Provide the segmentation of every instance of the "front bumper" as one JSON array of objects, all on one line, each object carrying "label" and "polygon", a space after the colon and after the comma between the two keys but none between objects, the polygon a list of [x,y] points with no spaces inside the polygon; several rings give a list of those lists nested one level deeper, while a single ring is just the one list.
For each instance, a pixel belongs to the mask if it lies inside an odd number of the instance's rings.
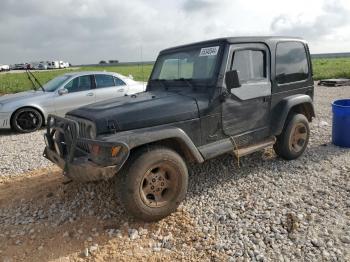
[{"label": "front bumper", "polygon": [[9,113],[0,113],[0,129],[9,129],[11,128],[10,121],[11,114]]},{"label": "front bumper", "polygon": [[[77,121],[52,115],[49,115],[47,123],[47,131],[45,135],[45,140],[46,146],[43,155],[48,159],[63,169],[65,175],[73,180],[80,181],[94,181],[103,179],[106,180],[114,176],[122,167],[129,155],[129,147],[123,143],[113,142],[106,142],[102,140],[84,138],[79,135],[79,124]],[[113,156],[109,154],[112,148],[119,148],[118,154]],[[97,153],[89,150],[93,146],[100,149]]]}]

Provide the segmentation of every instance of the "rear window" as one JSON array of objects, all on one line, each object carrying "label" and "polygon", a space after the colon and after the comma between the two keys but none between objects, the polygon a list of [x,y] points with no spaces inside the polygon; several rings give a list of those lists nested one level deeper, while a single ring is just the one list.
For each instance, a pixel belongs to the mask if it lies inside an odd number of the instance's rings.
[{"label": "rear window", "polygon": [[114,79],[115,78],[111,75],[108,75],[99,74],[95,75],[96,84],[96,88],[102,88],[115,86]]},{"label": "rear window", "polygon": [[125,82],[124,82],[120,79],[116,77],[114,77],[114,81],[116,86],[119,86],[126,85]]},{"label": "rear window", "polygon": [[303,44],[299,42],[281,42],[283,43],[278,43],[277,47],[276,56],[276,79],[278,84],[283,84],[305,80],[307,79],[309,74],[309,70],[306,52],[305,48]]}]

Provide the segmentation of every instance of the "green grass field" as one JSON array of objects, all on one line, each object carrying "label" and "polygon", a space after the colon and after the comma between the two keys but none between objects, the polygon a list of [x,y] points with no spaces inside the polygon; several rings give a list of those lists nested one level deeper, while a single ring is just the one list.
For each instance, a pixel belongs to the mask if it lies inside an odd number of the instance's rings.
[{"label": "green grass field", "polygon": [[[33,72],[33,73],[42,84],[43,84],[57,76],[68,72],[87,71],[107,71],[116,72],[126,76],[130,74],[134,77],[134,80],[141,81],[147,81],[152,69],[153,65],[143,65],[143,69],[141,65],[133,65],[131,66],[123,66],[89,67],[81,67],[77,69],[60,69],[60,70]],[[0,73],[0,94],[13,93],[32,89],[32,83],[29,81],[26,73]]]},{"label": "green grass field", "polygon": [[350,78],[350,58],[333,58],[331,59],[313,59],[312,63],[313,65],[314,79],[317,80],[331,78]]},{"label": "green grass field", "polygon": [[[153,65],[144,65],[143,68],[139,65],[132,65],[128,66],[110,66],[102,67],[104,66],[92,67],[81,67],[78,69],[73,69],[50,71],[34,72],[38,79],[43,84],[53,78],[66,72],[77,71],[107,71],[116,72],[128,76],[129,74],[133,75],[134,79],[140,81],[147,81],[152,69]],[[312,59],[313,66],[314,78],[316,80],[328,78],[350,78],[350,58],[334,58],[332,59]],[[26,73],[2,73],[0,76],[0,94],[14,93],[31,89],[31,83],[28,79]]]}]

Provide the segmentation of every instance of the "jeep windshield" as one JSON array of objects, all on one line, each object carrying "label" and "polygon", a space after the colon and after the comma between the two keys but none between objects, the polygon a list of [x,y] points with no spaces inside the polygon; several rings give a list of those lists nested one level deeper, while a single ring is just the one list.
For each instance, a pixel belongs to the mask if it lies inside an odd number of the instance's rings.
[{"label": "jeep windshield", "polygon": [[215,80],[214,78],[221,46],[219,44],[210,46],[198,46],[181,49],[181,51],[175,50],[173,52],[169,51],[159,56],[154,67],[154,69],[150,79],[151,83],[158,82],[162,86],[168,86],[167,82],[171,82],[173,86],[176,83],[184,82],[187,86],[191,86],[190,81],[200,85],[209,85]]}]

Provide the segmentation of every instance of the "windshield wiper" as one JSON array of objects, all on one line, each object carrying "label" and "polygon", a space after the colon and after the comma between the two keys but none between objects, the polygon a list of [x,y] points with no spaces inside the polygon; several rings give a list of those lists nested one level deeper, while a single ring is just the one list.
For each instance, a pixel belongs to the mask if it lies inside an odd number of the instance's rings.
[{"label": "windshield wiper", "polygon": [[[37,90],[35,83],[37,83],[44,93],[45,91],[45,90],[39,81],[32,72],[28,69],[26,69],[26,72],[28,76],[28,78],[31,82],[33,86],[35,91]],[[34,83],[34,79],[35,81],[35,82]]]},{"label": "windshield wiper", "polygon": [[150,81],[155,82],[161,83],[160,84],[163,88],[168,89],[168,88],[165,83],[166,79],[153,79]]},{"label": "windshield wiper", "polygon": [[188,87],[192,88],[192,89],[196,90],[196,89],[195,85],[194,87],[191,81],[194,79],[190,78],[179,78],[177,79],[172,80],[175,81],[182,81],[186,83]]}]

